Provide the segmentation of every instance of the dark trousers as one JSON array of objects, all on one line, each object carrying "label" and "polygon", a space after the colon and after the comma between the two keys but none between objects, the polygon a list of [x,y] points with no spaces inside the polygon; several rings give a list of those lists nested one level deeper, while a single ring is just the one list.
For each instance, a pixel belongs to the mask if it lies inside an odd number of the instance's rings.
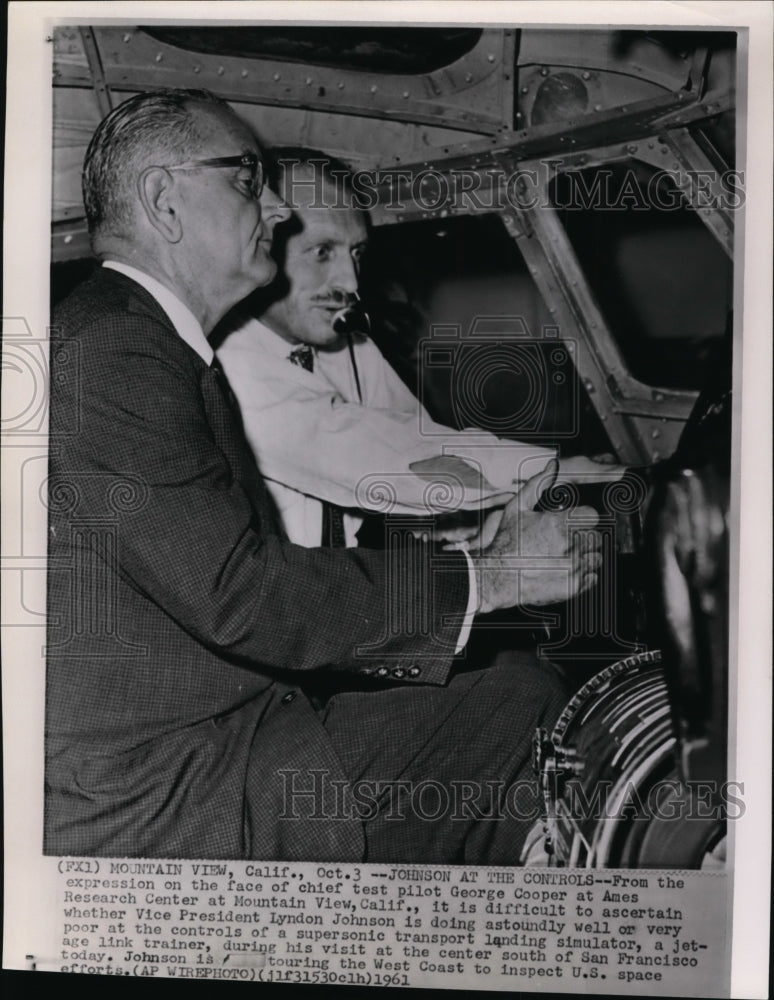
[{"label": "dark trousers", "polygon": [[318,711],[351,786],[349,804],[364,820],[367,862],[418,863],[518,864],[526,834],[540,817],[540,801],[532,763],[532,738],[537,726],[552,727],[568,697],[552,665],[539,661],[532,653],[503,651],[485,669],[462,668],[445,687],[398,686],[368,691],[343,691],[331,694]]}]

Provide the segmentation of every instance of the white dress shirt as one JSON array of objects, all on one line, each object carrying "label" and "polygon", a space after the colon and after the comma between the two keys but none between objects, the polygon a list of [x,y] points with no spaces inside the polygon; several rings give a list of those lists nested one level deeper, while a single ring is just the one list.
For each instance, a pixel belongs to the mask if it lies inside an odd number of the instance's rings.
[{"label": "white dress shirt", "polygon": [[[503,440],[479,430],[457,431],[434,422],[370,339],[356,338],[353,347],[362,396],[360,403],[351,357],[348,349],[316,350],[313,373],[288,361],[293,346],[256,319],[248,319],[225,338],[217,353],[240,406],[245,432],[278,508],[290,540],[309,546],[321,545],[322,499],[344,508],[347,544],[352,546],[361,521],[357,510],[425,515],[492,505],[516,493],[521,483],[542,471],[556,454],[555,450]],[[450,455],[464,460],[481,476],[476,487],[457,488],[453,476],[420,477],[411,470],[412,463]]]}]

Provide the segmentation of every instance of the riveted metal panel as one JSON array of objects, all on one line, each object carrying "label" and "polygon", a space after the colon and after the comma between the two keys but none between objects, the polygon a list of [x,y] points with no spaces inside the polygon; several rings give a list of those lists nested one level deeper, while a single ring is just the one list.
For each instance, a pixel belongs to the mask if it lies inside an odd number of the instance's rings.
[{"label": "riveted metal panel", "polygon": [[[515,31],[509,30],[485,29],[477,46],[453,64],[435,72],[412,76],[398,76],[307,66],[266,59],[248,59],[188,52],[156,40],[138,28],[94,27],[93,33],[102,61],[105,84],[116,91],[154,89],[160,87],[204,87],[229,100],[248,103],[335,111],[339,114],[359,114],[374,118],[397,117],[406,122],[442,123],[446,127],[488,135],[513,127],[513,58]],[[59,86],[91,86],[90,69],[82,64],[55,60],[55,79]]]}]

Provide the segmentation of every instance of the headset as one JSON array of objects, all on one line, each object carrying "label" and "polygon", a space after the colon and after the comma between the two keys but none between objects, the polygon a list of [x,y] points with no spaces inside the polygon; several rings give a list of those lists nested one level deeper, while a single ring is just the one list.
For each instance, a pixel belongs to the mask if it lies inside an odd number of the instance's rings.
[{"label": "headset", "polygon": [[357,334],[367,337],[371,336],[371,321],[358,294],[354,292],[354,301],[335,313],[332,322],[332,327],[335,333],[346,338],[358,394],[359,401],[362,405],[363,400],[360,381],[354,351],[353,335]]}]

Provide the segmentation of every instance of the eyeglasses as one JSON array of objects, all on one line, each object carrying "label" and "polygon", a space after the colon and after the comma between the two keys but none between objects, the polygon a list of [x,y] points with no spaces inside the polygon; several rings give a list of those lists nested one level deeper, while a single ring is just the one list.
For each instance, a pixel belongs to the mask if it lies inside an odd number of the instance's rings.
[{"label": "eyeglasses", "polygon": [[257,155],[253,153],[239,155],[191,160],[181,164],[163,167],[168,171],[183,170],[191,170],[205,168],[246,167],[252,172],[249,184],[249,196],[257,200],[261,195],[265,182],[263,164]]}]

